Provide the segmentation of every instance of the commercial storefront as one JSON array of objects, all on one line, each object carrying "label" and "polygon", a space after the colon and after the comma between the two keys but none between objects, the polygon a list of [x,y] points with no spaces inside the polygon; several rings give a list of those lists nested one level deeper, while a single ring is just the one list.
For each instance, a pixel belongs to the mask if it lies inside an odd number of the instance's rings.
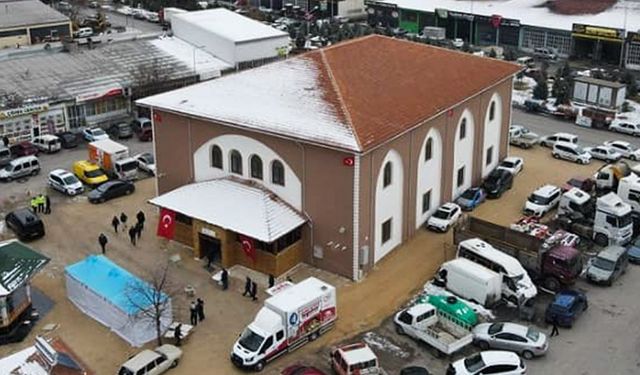
[{"label": "commercial storefront", "polygon": [[547,29],[538,27],[522,26],[520,48],[525,52],[533,53],[535,49],[544,47],[549,48],[553,48],[559,56],[568,57],[571,53],[572,41],[571,32],[553,29]]},{"label": "commercial storefront", "polygon": [[590,59],[594,61],[600,61],[612,64],[619,64],[622,58],[625,31],[621,29],[603,27],[580,24],[573,24],[572,33],[574,40],[573,56],[582,59]]},{"label": "commercial storefront", "polygon": [[63,104],[50,105],[46,103],[26,105],[17,108],[0,110],[0,135],[5,136],[12,142],[17,142],[31,139],[41,134],[53,134],[65,130],[66,126],[65,108]]},{"label": "commercial storefront", "polygon": [[73,129],[86,126],[107,126],[118,122],[127,120],[131,111],[131,104],[128,94],[128,90],[118,83],[111,83],[78,89],[73,93],[76,95],[73,104],[68,106],[69,128]]},{"label": "commercial storefront", "polygon": [[640,33],[634,32],[628,32],[626,40],[625,67],[636,70],[640,70]]}]

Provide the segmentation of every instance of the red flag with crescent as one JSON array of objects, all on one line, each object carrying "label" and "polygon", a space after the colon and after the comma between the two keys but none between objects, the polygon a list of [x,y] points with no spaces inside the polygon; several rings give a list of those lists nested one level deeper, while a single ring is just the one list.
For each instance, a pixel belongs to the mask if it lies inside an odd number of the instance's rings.
[{"label": "red flag with crescent", "polygon": [[171,240],[174,236],[175,228],[175,218],[176,214],[175,212],[165,208],[161,208],[160,214],[160,218],[158,222],[157,235]]},{"label": "red flag with crescent", "polygon": [[255,255],[256,257],[254,243],[252,238],[244,236],[245,235],[240,235],[239,238],[241,242],[242,248],[243,251],[248,258],[250,258],[254,263],[255,261]]},{"label": "red flag with crescent", "polygon": [[494,28],[498,28],[501,25],[502,17],[501,15],[492,15],[491,18],[491,23]]}]

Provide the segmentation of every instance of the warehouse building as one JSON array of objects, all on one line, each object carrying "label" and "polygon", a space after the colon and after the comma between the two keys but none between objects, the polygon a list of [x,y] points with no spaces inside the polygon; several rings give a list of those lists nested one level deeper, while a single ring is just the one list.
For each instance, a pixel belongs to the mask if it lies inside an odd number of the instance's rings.
[{"label": "warehouse building", "polygon": [[71,35],[72,30],[71,22],[69,18],[38,0],[0,0],[0,49],[10,47],[24,46],[61,40],[63,38]]},{"label": "warehouse building", "polygon": [[227,267],[239,264],[276,276],[302,261],[357,280],[394,249],[414,235],[439,205],[455,198],[470,186],[476,185],[507,155],[512,79],[520,68],[513,64],[411,42],[372,35],[175,91],[138,100],[138,105],[149,107],[153,114],[158,196],[149,203],[175,213],[175,240],[193,248],[195,257],[209,257]]}]

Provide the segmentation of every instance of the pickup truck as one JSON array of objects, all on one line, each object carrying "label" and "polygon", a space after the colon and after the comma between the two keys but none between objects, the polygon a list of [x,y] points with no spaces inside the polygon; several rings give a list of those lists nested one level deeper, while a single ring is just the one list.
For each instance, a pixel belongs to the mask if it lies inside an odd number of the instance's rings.
[{"label": "pickup truck", "polygon": [[510,144],[518,147],[526,149],[530,148],[539,143],[539,138],[538,134],[534,133],[523,127],[512,126],[509,131],[510,139]]},{"label": "pickup truck", "polygon": [[466,324],[444,312],[438,310],[432,305],[428,303],[419,303],[409,308],[401,311],[396,314],[394,318],[397,334],[405,335],[424,342],[436,349],[439,355],[449,355],[458,351],[469,344],[473,341],[473,335],[471,331],[471,326]]}]

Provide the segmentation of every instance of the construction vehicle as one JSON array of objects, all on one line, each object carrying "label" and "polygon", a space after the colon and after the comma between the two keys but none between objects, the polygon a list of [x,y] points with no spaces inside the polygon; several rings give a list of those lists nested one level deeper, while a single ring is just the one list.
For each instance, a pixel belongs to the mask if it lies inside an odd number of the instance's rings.
[{"label": "construction vehicle", "polygon": [[594,176],[596,183],[596,189],[601,192],[616,191],[620,179],[630,175],[632,171],[629,165],[626,162],[620,161],[619,162],[606,165],[600,168]]}]

